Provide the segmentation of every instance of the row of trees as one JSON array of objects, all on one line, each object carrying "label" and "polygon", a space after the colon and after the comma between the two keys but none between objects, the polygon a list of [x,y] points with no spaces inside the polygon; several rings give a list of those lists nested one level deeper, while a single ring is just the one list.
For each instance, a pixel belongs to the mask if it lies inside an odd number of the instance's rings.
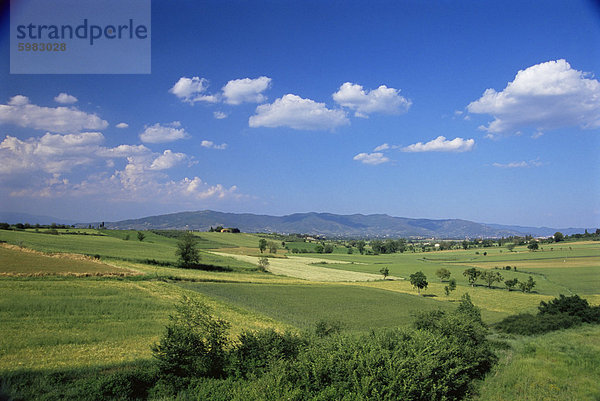
[{"label": "row of trees", "polygon": [[259,241],[258,247],[261,253],[265,253],[264,252],[268,247],[270,253],[276,253],[279,248],[279,246],[276,242],[272,241],[267,241],[266,239],[262,238]]},{"label": "row of trees", "polygon": [[[482,280],[489,289],[497,282],[503,282],[509,292],[518,287],[523,293],[530,293],[536,284],[532,276],[529,276],[527,281],[520,281],[516,278],[504,280],[502,274],[496,271],[490,270],[481,270],[474,268],[469,268],[462,273],[467,279],[470,285],[474,287],[477,281]],[[441,282],[448,282],[444,289],[447,296],[456,289],[457,284],[455,279],[451,278],[451,272],[446,268],[440,268],[435,273]],[[426,289],[428,286],[427,276],[421,271],[409,275],[409,280],[412,286],[417,289],[419,294],[422,289]],[[389,273],[389,269],[385,267],[380,270],[385,279]]]},{"label": "row of trees", "polygon": [[43,229],[70,229],[76,227],[72,225],[59,224],[53,223],[49,225],[39,224],[19,223],[12,225],[6,222],[0,222],[0,229],[5,230],[17,229],[18,230],[37,228],[38,229],[42,228]]},{"label": "row of trees", "polygon": [[527,281],[520,281],[516,278],[503,280],[504,279],[501,273],[493,270],[480,270],[476,268],[469,268],[464,271],[463,274],[467,279],[470,285],[474,287],[477,281],[482,280],[490,289],[497,282],[503,282],[507,290],[511,291],[516,288],[519,288],[523,293],[530,293],[536,284],[532,276],[529,276]]}]

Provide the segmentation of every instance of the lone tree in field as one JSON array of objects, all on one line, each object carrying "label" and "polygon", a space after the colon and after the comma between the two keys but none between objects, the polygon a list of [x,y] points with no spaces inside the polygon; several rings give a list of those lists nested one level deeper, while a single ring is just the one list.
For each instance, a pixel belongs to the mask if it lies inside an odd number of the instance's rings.
[{"label": "lone tree in field", "polygon": [[266,250],[267,246],[267,240],[263,238],[264,239],[260,239],[259,242],[258,246],[261,253],[262,253]]},{"label": "lone tree in field", "polygon": [[197,242],[195,237],[189,233],[185,233],[177,243],[176,255],[178,256],[180,266],[187,268],[193,267],[199,263],[200,259],[200,254],[197,248]]},{"label": "lone tree in field", "polygon": [[539,249],[539,244],[537,242],[533,242],[531,243],[526,247],[532,251],[535,251]]},{"label": "lone tree in field", "polygon": [[446,268],[444,268],[442,267],[435,272],[436,275],[440,280],[442,282],[449,279],[451,275],[451,272]]},{"label": "lone tree in field", "polygon": [[258,267],[260,271],[265,272],[267,271],[267,267],[269,266],[269,261],[267,257],[260,257],[258,260]]},{"label": "lone tree in field", "polygon": [[145,235],[143,232],[139,231],[137,233],[137,237],[140,242],[144,240],[146,236]]},{"label": "lone tree in field", "polygon": [[498,272],[490,271],[486,271],[481,274],[482,279],[486,282],[488,288],[491,288],[494,283],[497,282],[501,282],[503,279],[502,275]]},{"label": "lone tree in field", "polygon": [[475,268],[468,268],[470,269],[466,269],[463,273],[464,276],[467,277],[469,284],[473,287],[474,287],[476,282],[479,278],[480,277],[482,272],[478,270]]},{"label": "lone tree in field", "polygon": [[409,279],[413,287],[417,288],[419,295],[421,290],[421,289],[425,289],[429,286],[425,274],[421,271],[414,273],[409,276]]},{"label": "lone tree in field", "polygon": [[507,249],[511,252],[513,252],[514,248],[515,248],[516,244],[512,243],[508,243],[506,246]]},{"label": "lone tree in field", "polygon": [[555,242],[559,242],[564,240],[564,235],[560,232],[556,232],[554,235],[554,240]]},{"label": "lone tree in field", "polygon": [[456,281],[453,277],[451,280],[450,278],[448,285],[445,286],[444,289],[446,296],[449,296],[451,292],[455,290],[456,288]]},{"label": "lone tree in field", "polygon": [[274,241],[269,241],[268,244],[269,252],[272,253],[277,253],[278,247],[277,243],[273,242]]},{"label": "lone tree in field", "polygon": [[389,268],[387,267],[382,267],[379,272],[383,275],[383,279],[385,280],[389,274]]}]

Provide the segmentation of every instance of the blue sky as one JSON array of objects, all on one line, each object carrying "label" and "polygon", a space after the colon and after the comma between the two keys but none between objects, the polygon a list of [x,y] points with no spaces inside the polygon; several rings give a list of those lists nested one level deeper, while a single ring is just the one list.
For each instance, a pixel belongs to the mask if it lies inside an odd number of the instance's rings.
[{"label": "blue sky", "polygon": [[80,221],[113,220],[189,210],[212,210],[280,215],[298,212],[377,213],[419,218],[461,218],[480,222],[559,227],[600,227],[600,8],[592,1],[522,1],[381,1],[377,2],[269,1],[152,1],[152,74],[22,75],[9,73],[9,34],[7,9],[0,24],[0,210],[48,215]]}]

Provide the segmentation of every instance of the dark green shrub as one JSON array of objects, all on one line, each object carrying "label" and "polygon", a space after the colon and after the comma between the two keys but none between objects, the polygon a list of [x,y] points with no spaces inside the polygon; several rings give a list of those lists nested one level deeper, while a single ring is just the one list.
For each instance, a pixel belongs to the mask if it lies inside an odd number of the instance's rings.
[{"label": "dark green shrub", "polygon": [[223,377],[225,368],[225,347],[227,343],[227,331],[229,327],[228,323],[211,315],[211,311],[208,306],[197,300],[184,296],[180,304],[176,306],[176,313],[170,316],[170,321],[160,341],[152,346],[153,355],[156,360],[157,366],[161,374],[183,377]]},{"label": "dark green shrub", "polygon": [[342,329],[342,323],[338,321],[333,321],[321,320],[316,322],[314,332],[317,337],[325,337],[341,333]]},{"label": "dark green shrub", "polygon": [[297,358],[278,365],[252,384],[247,394],[255,394],[265,399],[326,400],[335,399],[366,400],[460,400],[469,394],[474,380],[482,378],[489,370],[496,359],[486,338],[486,328],[482,323],[477,309],[465,298],[460,311],[450,313],[438,311],[423,315],[417,322],[417,330],[390,330],[373,332],[369,335],[355,336],[349,334],[315,338]]},{"label": "dark green shrub", "polygon": [[580,298],[578,295],[568,296],[561,295],[548,302],[541,301],[539,306],[537,315],[523,314],[510,316],[504,319],[495,326],[501,331],[514,334],[531,335],[545,333],[551,331],[569,328],[582,323],[600,323],[600,306],[590,307],[587,300]]},{"label": "dark green shrub", "polygon": [[570,328],[581,323],[581,318],[563,313],[559,314],[550,314],[542,315],[522,314],[510,316],[497,323],[495,327],[502,332],[513,334],[528,335],[533,335],[545,333],[551,331]]},{"label": "dark green shrub", "polygon": [[229,367],[230,374],[241,378],[256,377],[261,376],[275,362],[281,360],[289,360],[296,357],[302,347],[306,345],[306,340],[296,335],[289,333],[279,333],[271,329],[259,331],[245,331],[239,336],[238,343],[230,352],[229,357],[230,362]]},{"label": "dark green shrub", "polygon": [[540,304],[538,308],[540,315],[555,314],[566,314],[579,317],[583,322],[590,323],[595,323],[600,322],[600,308],[596,307],[590,307],[588,301],[579,297],[578,295],[567,297],[561,294],[559,297],[552,300],[547,303],[543,301]]},{"label": "dark green shrub", "polygon": [[365,400],[461,400],[470,391],[473,380],[483,376],[484,372],[474,372],[469,355],[470,350],[459,342],[426,330],[412,331],[389,330],[358,337],[346,335],[325,338],[315,342],[295,360],[272,369],[255,384],[259,388],[254,390],[257,394],[268,393],[271,399],[305,399],[328,400],[332,399]]},{"label": "dark green shrub", "polygon": [[136,369],[134,370],[120,371],[104,376],[100,376],[97,382],[96,399],[125,400],[136,400],[141,399],[145,400],[148,396],[148,391],[154,384],[156,380],[156,372],[150,369]]}]

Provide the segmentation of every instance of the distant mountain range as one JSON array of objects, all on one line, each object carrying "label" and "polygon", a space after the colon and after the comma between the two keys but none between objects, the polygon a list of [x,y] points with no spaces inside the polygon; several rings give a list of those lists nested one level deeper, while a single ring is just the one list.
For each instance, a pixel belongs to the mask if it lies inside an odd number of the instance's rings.
[{"label": "distant mountain range", "polygon": [[583,228],[556,229],[543,227],[539,228],[476,223],[471,221],[456,219],[435,220],[394,217],[384,214],[362,215],[363,214],[341,215],[326,213],[300,213],[283,216],[227,213],[205,210],[206,211],[182,212],[114,222],[105,222],[105,228],[142,230],[149,229],[181,229],[206,231],[211,227],[237,227],[243,232],[265,232],[310,234],[331,237],[396,237],[451,238],[455,239],[485,237],[489,238],[516,235],[550,236],[559,231],[566,235],[585,232]]},{"label": "distant mountain range", "polygon": [[3,222],[11,224],[24,223],[28,223],[33,225],[38,224],[45,225],[49,225],[53,223],[59,224],[63,224],[72,225],[77,223],[76,221],[54,217],[49,216],[35,215],[24,213],[0,212],[0,222]]}]

